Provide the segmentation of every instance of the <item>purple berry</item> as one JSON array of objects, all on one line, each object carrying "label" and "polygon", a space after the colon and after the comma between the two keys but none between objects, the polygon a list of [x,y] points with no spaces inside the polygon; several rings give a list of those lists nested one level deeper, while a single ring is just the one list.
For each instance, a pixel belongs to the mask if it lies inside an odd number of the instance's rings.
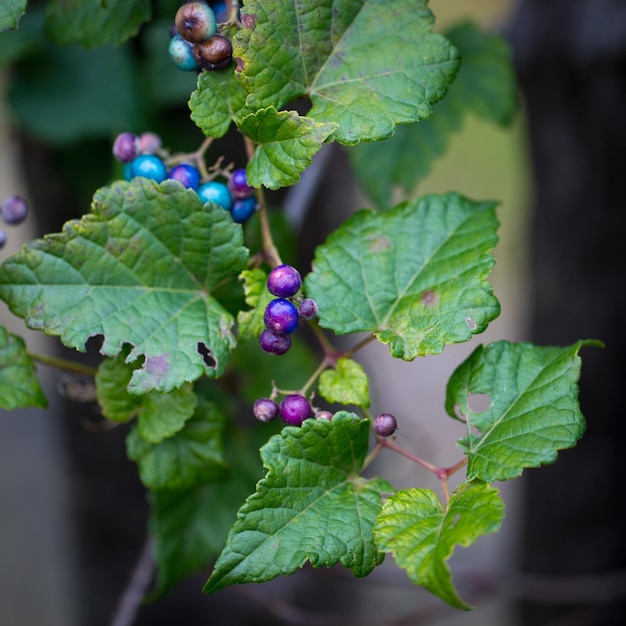
[{"label": "purple berry", "polygon": [[266,307],[264,315],[264,322],[267,328],[276,332],[285,334],[289,334],[295,331],[299,322],[299,315],[295,306],[288,300],[278,298],[271,301]]},{"label": "purple berry", "polygon": [[184,163],[175,166],[168,172],[168,178],[175,180],[181,183],[184,187],[196,190],[198,189],[200,182],[200,173],[197,168],[189,164]]},{"label": "purple berry", "polygon": [[114,142],[112,151],[115,159],[123,163],[131,162],[140,153],[139,144],[139,137],[133,133],[127,132],[123,132],[117,136]]},{"label": "purple berry", "polygon": [[382,437],[389,437],[396,431],[397,427],[397,422],[396,418],[392,415],[387,413],[383,413],[378,415],[375,419],[374,427],[376,434]]},{"label": "purple berry", "polygon": [[23,222],[26,218],[28,211],[28,205],[26,201],[22,196],[16,195],[11,195],[4,200],[1,206],[1,211],[2,217],[6,224],[13,225],[17,225]]},{"label": "purple berry", "polygon": [[256,209],[257,203],[256,197],[252,195],[248,197],[236,199],[231,207],[230,212],[232,218],[234,222],[242,224],[246,222],[252,216]]},{"label": "purple berry", "polygon": [[6,234],[4,230],[0,228],[0,249],[3,248],[6,243],[7,239],[7,238]]},{"label": "purple berry", "polygon": [[279,408],[276,402],[269,398],[261,398],[256,400],[254,404],[253,411],[255,416],[259,421],[266,422],[274,420],[277,416],[279,412]]},{"label": "purple berry", "polygon": [[294,296],[300,288],[302,283],[301,277],[298,271],[293,267],[285,263],[274,268],[270,273],[267,280],[267,288],[272,294],[281,298],[288,298]]},{"label": "purple berry", "polygon": [[215,34],[217,26],[215,15],[210,7],[205,2],[197,1],[184,3],[178,10],[175,17],[176,28],[181,37],[192,43],[201,43],[209,39]]},{"label": "purple berry", "polygon": [[246,198],[252,195],[255,189],[247,184],[246,171],[245,169],[235,169],[232,173],[228,181],[228,186],[234,199],[242,198]]},{"label": "purple berry", "polygon": [[299,394],[293,394],[284,397],[280,404],[280,414],[283,420],[288,424],[294,426],[299,426],[308,418],[312,417],[312,410],[309,401],[303,396]]},{"label": "purple berry", "polygon": [[269,329],[265,329],[261,334],[259,340],[262,350],[270,354],[281,355],[287,352],[291,345],[291,338],[285,334],[275,332]]},{"label": "purple berry", "polygon": [[318,312],[318,308],[317,304],[312,298],[306,298],[302,300],[299,306],[299,313],[300,317],[306,320],[311,320],[316,317]]}]

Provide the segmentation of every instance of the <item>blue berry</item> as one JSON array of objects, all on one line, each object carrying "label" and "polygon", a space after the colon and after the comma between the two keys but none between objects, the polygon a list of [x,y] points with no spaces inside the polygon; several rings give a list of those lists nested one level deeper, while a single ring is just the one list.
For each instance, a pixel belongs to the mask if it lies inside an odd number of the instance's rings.
[{"label": "blue berry", "polygon": [[1,227],[0,230],[0,249],[3,248],[6,243],[7,239],[6,233]]},{"label": "blue berry", "polygon": [[234,201],[230,211],[233,221],[241,224],[247,222],[256,210],[257,203],[255,195],[245,198],[241,198]]},{"label": "blue berry", "polygon": [[285,334],[289,334],[295,331],[299,322],[299,315],[295,306],[289,300],[279,298],[271,301],[266,307],[264,314],[264,322],[267,328],[276,332]]},{"label": "blue berry", "polygon": [[308,400],[303,396],[299,394],[292,394],[283,398],[280,404],[279,410],[282,418],[287,424],[294,426],[300,426],[304,421],[312,416],[312,409]]},{"label": "blue berry", "polygon": [[198,195],[203,203],[209,202],[213,202],[217,204],[227,211],[231,210],[233,203],[232,197],[228,188],[225,184],[214,181],[210,181],[200,186],[198,190]]},{"label": "blue berry", "polygon": [[389,437],[396,431],[397,427],[397,422],[396,417],[392,415],[387,413],[383,413],[378,415],[375,419],[374,427],[376,434],[382,437]]},{"label": "blue berry", "polygon": [[181,183],[184,187],[194,189],[192,190],[197,190],[199,186],[201,176],[197,168],[189,164],[184,163],[175,166],[168,172],[168,178],[175,180]]},{"label": "blue berry", "polygon": [[253,411],[255,416],[259,421],[266,422],[272,421],[278,416],[279,408],[275,401],[269,398],[261,398],[256,400],[254,404]]},{"label": "blue berry", "polygon": [[261,334],[259,340],[260,346],[267,354],[280,355],[285,354],[291,346],[291,339],[288,335],[274,331],[266,328]]},{"label": "blue berry", "polygon": [[122,169],[122,173],[124,180],[130,181],[133,177],[132,168],[132,163],[124,163]]},{"label": "blue berry", "polygon": [[183,71],[197,71],[200,69],[198,63],[195,58],[193,52],[193,44],[182,38],[179,34],[175,34],[170,41],[168,52],[170,58],[176,66]]},{"label": "blue berry", "polygon": [[26,219],[28,211],[28,205],[26,201],[22,196],[16,195],[9,195],[3,202],[1,206],[1,211],[2,217],[6,224],[13,225],[17,225],[21,223]]},{"label": "blue berry", "polygon": [[188,2],[182,5],[178,10],[175,17],[176,28],[180,36],[189,42],[194,43],[201,43],[209,39],[216,33],[217,25],[215,15],[211,8],[204,2],[199,1],[195,2]]},{"label": "blue berry", "polygon": [[117,136],[114,142],[112,150],[114,158],[122,163],[126,163],[131,161],[139,155],[139,137],[133,133],[127,132],[123,132]]},{"label": "blue berry", "polygon": [[232,173],[228,181],[228,186],[234,199],[245,198],[251,196],[254,192],[254,188],[247,184],[246,171],[245,169],[235,169]]},{"label": "blue berry", "polygon": [[311,320],[316,317],[318,312],[318,308],[317,304],[313,299],[309,298],[304,298],[300,304],[298,310],[301,318],[307,320]]},{"label": "blue berry", "polygon": [[161,182],[167,178],[167,168],[161,159],[155,155],[145,154],[137,157],[131,162],[130,174],[131,178],[140,176],[160,182]]},{"label": "blue berry", "polygon": [[270,273],[267,280],[267,288],[272,294],[281,298],[288,298],[294,296],[300,289],[302,282],[301,277],[297,269],[287,264],[282,264],[274,268]]}]

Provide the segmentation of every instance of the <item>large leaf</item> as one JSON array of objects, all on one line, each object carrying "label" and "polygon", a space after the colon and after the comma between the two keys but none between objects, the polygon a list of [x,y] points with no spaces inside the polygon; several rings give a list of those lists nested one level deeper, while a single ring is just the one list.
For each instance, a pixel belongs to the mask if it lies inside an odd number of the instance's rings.
[{"label": "large leaf", "polygon": [[26,350],[24,342],[21,338],[8,332],[4,327],[0,326],[0,408],[10,410],[20,407],[47,407],[47,400],[41,388],[37,375],[36,368]]},{"label": "large leaf", "polygon": [[151,0],[48,0],[46,19],[49,33],[60,44],[79,43],[85,47],[96,47],[107,43],[120,44],[137,33],[141,24],[149,19],[151,14]]},{"label": "large leaf", "polygon": [[232,584],[267,581],[281,574],[288,575],[304,565],[308,559],[314,567],[330,566],[340,562],[359,576],[366,576],[383,558],[374,545],[372,528],[381,506],[381,493],[394,491],[390,485],[381,479],[366,480],[358,476],[368,449],[369,422],[346,412],[336,414],[332,422],[324,420],[306,420],[302,427],[286,427],[282,433],[271,438],[260,452],[268,474],[258,483],[256,493],[249,497],[239,512],[226,544],[204,589],[213,592]]},{"label": "large leaf", "polygon": [[300,116],[294,111],[283,111],[277,112],[275,108],[269,107],[247,116],[241,120],[239,127],[254,143],[259,144],[247,166],[247,182],[254,187],[264,186],[271,189],[289,186],[298,182],[301,174],[310,164],[313,156],[321,147],[326,138],[337,128],[337,124],[317,122],[307,117]]},{"label": "large leaf", "polygon": [[349,152],[355,173],[366,191],[379,207],[386,208],[390,201],[392,188],[399,186],[408,194],[412,192],[417,182],[427,174],[434,159],[443,154],[453,133],[461,128],[466,115],[471,112],[482,118],[503,125],[511,123],[516,109],[516,87],[510,49],[503,38],[495,34],[482,32],[470,23],[463,23],[446,32],[446,36],[461,53],[462,63],[460,72],[443,100],[437,104],[431,117],[418,123],[400,126],[392,137],[382,142],[360,144]]},{"label": "large leaf", "polygon": [[475,202],[453,193],[442,195],[430,195],[409,203],[404,203],[387,212],[361,211],[351,217],[316,250],[312,273],[306,277],[306,293],[318,303],[320,324],[339,334],[367,331],[375,333],[380,341],[389,344],[392,356],[410,360],[419,355],[440,352],[446,344],[468,341],[474,333],[482,332],[499,313],[499,305],[486,278],[495,261],[490,253],[497,240],[495,206],[493,202]]},{"label": "large leaf", "polygon": [[447,562],[457,545],[466,547],[474,543],[480,535],[496,532],[499,528],[504,514],[504,504],[495,488],[480,482],[462,484],[452,495],[447,507],[443,507],[434,492],[426,489],[410,489],[397,492],[386,500],[374,530],[377,544],[384,552],[392,552],[398,565],[406,571],[413,582],[424,587],[443,600],[456,608],[467,609],[472,608],[460,599],[453,585],[450,571]]},{"label": "large leaf", "polygon": [[[579,342],[566,348],[552,347],[540,347],[527,343],[512,344],[504,340],[477,348],[465,362],[458,367],[448,382],[446,398],[446,411],[456,418],[455,407],[466,420],[468,435],[458,443],[468,456],[468,479],[479,478],[487,482],[518,477],[524,468],[551,463],[556,460],[558,450],[574,446],[585,430],[585,421],[578,404],[578,386],[581,364],[578,352],[585,342]],[[491,406],[484,412],[475,412],[470,407],[473,394],[488,394]]]},{"label": "large leaf", "polygon": [[128,388],[131,393],[143,393],[152,389],[167,392],[204,374],[217,377],[223,373],[235,342],[232,332],[234,319],[210,293],[225,279],[239,275],[247,257],[247,250],[242,244],[242,227],[232,222],[229,214],[215,206],[206,210],[193,190],[185,190],[176,181],[166,181],[160,185],[141,177],[129,182],[119,182],[98,191],[94,198],[93,213],[66,224],[62,233],[31,242],[18,254],[7,260],[0,269],[0,295],[16,314],[24,318],[29,326],[60,337],[65,345],[82,351],[89,336],[104,335],[101,354],[115,357],[126,342],[134,346],[127,359],[129,363],[145,356],[142,366],[134,371]]},{"label": "large leaf", "polygon": [[319,393],[330,402],[338,402],[344,404],[354,404],[358,406],[370,407],[369,390],[369,380],[363,367],[355,361],[345,358],[337,359],[336,368],[323,371],[319,379]]},{"label": "large leaf", "polygon": [[186,489],[203,482],[214,482],[226,478],[227,470],[223,457],[223,443],[222,438],[225,425],[225,417],[213,402],[202,399],[197,406],[194,416],[184,424],[184,428],[174,435],[155,444],[149,443],[142,434],[139,425],[130,432],[127,441],[127,451],[130,458],[138,463],[141,480],[149,489]]},{"label": "large leaf", "polygon": [[340,126],[333,135],[337,141],[348,144],[381,139],[392,135],[397,124],[412,122],[430,116],[432,104],[443,97],[458,68],[458,53],[443,36],[431,32],[434,19],[424,0],[346,0],[339,5],[335,0],[305,0],[294,2],[249,0],[242,14],[242,20],[249,28],[239,32],[234,42],[234,53],[240,60],[237,67],[239,79],[249,93],[248,105],[256,109],[274,105],[278,110],[295,98],[309,96],[313,104],[308,116],[319,122],[337,122]]},{"label": "large leaf", "polygon": [[26,10],[27,0],[4,0],[0,5],[0,32],[9,29],[16,29],[20,18]]}]

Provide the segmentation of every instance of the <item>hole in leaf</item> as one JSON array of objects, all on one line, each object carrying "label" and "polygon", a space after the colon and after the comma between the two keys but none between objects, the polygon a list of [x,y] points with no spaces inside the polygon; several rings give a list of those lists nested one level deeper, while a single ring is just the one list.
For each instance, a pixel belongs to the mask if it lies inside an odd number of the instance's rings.
[{"label": "hole in leaf", "polygon": [[476,394],[469,394],[467,399],[467,403],[472,412],[477,413],[481,413],[486,411],[490,408],[491,402],[489,394]]},{"label": "hole in leaf", "polygon": [[465,321],[470,331],[474,331],[477,327],[477,324],[475,320],[474,321],[471,317],[467,317],[466,316]]},{"label": "hole in leaf", "polygon": [[198,342],[197,349],[198,353],[202,356],[205,363],[208,367],[215,368],[217,365],[217,361],[212,355],[211,351],[204,342]]}]

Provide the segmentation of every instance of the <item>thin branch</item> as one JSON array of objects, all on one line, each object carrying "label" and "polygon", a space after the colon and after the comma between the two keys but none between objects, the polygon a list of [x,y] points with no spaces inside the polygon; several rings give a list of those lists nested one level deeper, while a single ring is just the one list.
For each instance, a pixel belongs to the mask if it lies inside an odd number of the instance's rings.
[{"label": "thin branch", "polygon": [[97,369],[93,367],[65,359],[58,357],[31,352],[30,351],[26,354],[33,360],[40,363],[63,370],[91,377],[95,376]]}]

